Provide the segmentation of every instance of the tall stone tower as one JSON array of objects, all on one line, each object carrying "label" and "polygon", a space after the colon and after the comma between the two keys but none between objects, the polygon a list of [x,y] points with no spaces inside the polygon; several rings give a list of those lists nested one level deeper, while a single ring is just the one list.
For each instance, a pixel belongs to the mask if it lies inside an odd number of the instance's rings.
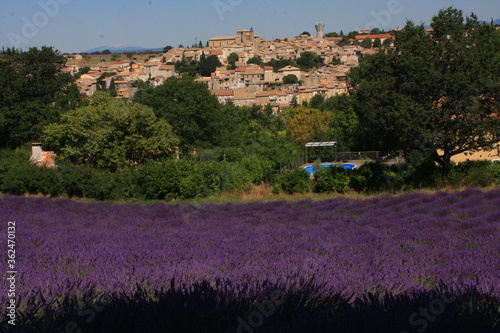
[{"label": "tall stone tower", "polygon": [[323,38],[324,36],[324,29],[325,25],[321,22],[317,23],[316,22],[315,28],[316,26],[317,36],[319,38]]}]

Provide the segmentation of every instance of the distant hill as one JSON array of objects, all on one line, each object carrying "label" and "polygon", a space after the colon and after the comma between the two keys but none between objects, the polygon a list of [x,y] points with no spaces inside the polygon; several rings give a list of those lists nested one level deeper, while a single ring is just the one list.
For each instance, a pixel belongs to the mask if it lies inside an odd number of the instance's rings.
[{"label": "distant hill", "polygon": [[496,25],[500,25],[500,19],[497,19],[493,21],[493,24]]},{"label": "distant hill", "polygon": [[105,50],[109,50],[113,53],[138,52],[141,52],[149,50],[157,52],[158,51],[163,51],[163,48],[146,48],[142,47],[128,46],[121,44],[113,44],[115,45],[103,46],[102,46],[84,51],[83,53],[86,53],[101,52]]}]

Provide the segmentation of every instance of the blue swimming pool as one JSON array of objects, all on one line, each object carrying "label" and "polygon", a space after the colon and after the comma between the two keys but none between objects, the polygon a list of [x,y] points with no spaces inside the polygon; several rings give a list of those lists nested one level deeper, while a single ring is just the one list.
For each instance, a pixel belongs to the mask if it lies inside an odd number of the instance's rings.
[{"label": "blue swimming pool", "polygon": [[[344,169],[346,170],[350,170],[356,167],[356,165],[354,164],[343,164]],[[310,175],[314,174],[314,166],[309,166],[304,168]],[[328,167],[333,166],[337,166],[337,164],[321,164],[321,167],[325,168]]]}]

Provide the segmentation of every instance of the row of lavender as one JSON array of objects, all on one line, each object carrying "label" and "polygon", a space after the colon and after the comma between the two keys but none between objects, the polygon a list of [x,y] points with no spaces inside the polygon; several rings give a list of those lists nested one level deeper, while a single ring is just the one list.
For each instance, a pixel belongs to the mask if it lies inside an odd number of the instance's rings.
[{"label": "row of lavender", "polygon": [[[104,291],[122,291],[129,294],[138,285],[156,288],[167,285],[172,277],[185,282],[222,278],[237,282],[268,280],[274,282],[285,281],[289,276],[315,277],[316,281],[346,294],[388,291],[394,292],[433,288],[439,281],[476,286],[482,291],[500,292],[499,253],[500,190],[482,192],[473,189],[458,193],[410,194],[395,197],[385,196],[362,200],[339,198],[316,202],[312,201],[208,205],[165,204],[159,203],[146,205],[101,203],[82,203],[69,200],[4,196],[0,200],[0,221],[17,221],[17,259],[18,281],[24,300],[40,291],[46,299],[57,297],[86,284],[91,284]],[[6,240],[6,226],[0,235]],[[3,304],[5,293],[0,296]]]}]

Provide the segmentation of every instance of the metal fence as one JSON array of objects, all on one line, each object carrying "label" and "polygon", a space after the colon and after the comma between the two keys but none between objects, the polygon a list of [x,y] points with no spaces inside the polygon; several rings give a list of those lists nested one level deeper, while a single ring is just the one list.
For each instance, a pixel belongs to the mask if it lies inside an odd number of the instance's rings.
[{"label": "metal fence", "polygon": [[[376,161],[384,163],[399,163],[404,162],[404,157],[402,152],[393,152],[371,151],[358,151],[354,152],[335,152],[331,155],[331,159],[322,162],[338,162],[359,161]],[[278,173],[282,173],[285,171],[294,169],[305,165],[313,162],[305,155],[297,160],[291,163],[285,165],[281,164]]]},{"label": "metal fence", "polygon": [[371,160],[375,161],[379,160],[384,156],[381,151],[359,151],[355,152],[336,152],[333,157],[334,157],[334,161],[339,161],[360,160]]}]

